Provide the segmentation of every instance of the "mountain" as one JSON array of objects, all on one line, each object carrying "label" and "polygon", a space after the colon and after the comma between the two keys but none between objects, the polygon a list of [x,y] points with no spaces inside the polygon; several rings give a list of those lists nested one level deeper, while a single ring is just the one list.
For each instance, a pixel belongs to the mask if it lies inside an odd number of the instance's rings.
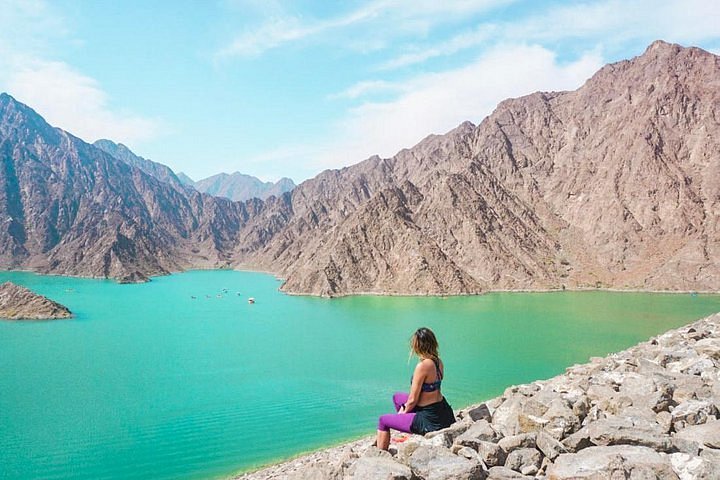
[{"label": "mountain", "polygon": [[291,190],[296,186],[290,178],[283,178],[276,182],[263,182],[255,177],[236,172],[232,174],[221,173],[198,181],[193,183],[193,187],[200,191],[211,195],[224,197],[237,201],[242,201],[254,198],[266,199],[271,196],[279,196]]},{"label": "mountain", "polygon": [[124,281],[142,281],[150,274],[160,274],[192,267],[218,267],[227,265],[228,254],[236,244],[237,233],[259,205],[252,202],[241,204],[203,194],[161,181],[137,167],[46,123],[36,112],[6,94],[0,94],[0,210],[3,220],[0,226],[0,263],[6,268],[22,268],[51,273],[114,278]]},{"label": "mountain", "polygon": [[34,320],[57,319],[68,318],[72,317],[72,312],[66,307],[43,296],[37,294],[24,287],[8,282],[0,284],[0,318],[4,319],[19,320]]},{"label": "mountain", "polygon": [[122,161],[137,168],[163,182],[179,187],[184,184],[169,167],[159,163],[151,161],[137,155],[122,143],[118,144],[106,139],[100,139],[93,143],[94,146]]},{"label": "mountain", "polygon": [[182,172],[180,172],[176,174],[178,179],[183,185],[190,186],[194,186],[195,183],[189,176]]},{"label": "mountain", "polygon": [[578,89],[570,92],[542,92],[504,101],[478,125],[466,122],[444,135],[433,135],[390,158],[372,157],[351,167],[326,171],[283,194],[237,203],[157,179],[162,175],[136,159],[122,160],[49,125],[32,110],[4,94],[0,96],[0,213],[0,262],[9,268],[25,268],[55,273],[141,280],[147,275],[195,267],[237,266],[271,271],[285,278],[283,291],[333,296],[353,293],[460,294],[502,289],[597,288],[718,291],[720,274],[720,58],[698,48],[686,48],[657,41],[637,58],[605,66]]},{"label": "mountain", "polygon": [[332,295],[363,292],[413,294],[474,293],[489,289],[608,287],[625,289],[718,290],[720,276],[720,58],[698,48],[686,48],[657,41],[637,58],[605,66],[577,90],[570,92],[542,92],[501,102],[493,113],[476,126],[467,122],[445,135],[434,135],[386,160],[376,156],[349,168],[324,172],[267,205],[241,229],[233,262],[247,267],[273,271],[287,278],[282,288],[287,292]]}]

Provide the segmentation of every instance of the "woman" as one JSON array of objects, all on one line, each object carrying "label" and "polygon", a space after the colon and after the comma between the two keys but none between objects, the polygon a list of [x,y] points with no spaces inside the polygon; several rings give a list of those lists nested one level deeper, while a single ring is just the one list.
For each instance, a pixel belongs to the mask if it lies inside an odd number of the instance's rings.
[{"label": "woman", "polygon": [[418,328],[411,338],[411,352],[418,356],[419,360],[411,380],[410,393],[397,392],[393,397],[396,414],[387,414],[379,417],[376,446],[381,449],[387,450],[390,442],[390,429],[419,434],[423,434],[450,426],[455,420],[452,408],[446,401],[441,392],[441,384],[444,374],[444,366],[438,355],[438,343],[434,334],[429,328]]}]

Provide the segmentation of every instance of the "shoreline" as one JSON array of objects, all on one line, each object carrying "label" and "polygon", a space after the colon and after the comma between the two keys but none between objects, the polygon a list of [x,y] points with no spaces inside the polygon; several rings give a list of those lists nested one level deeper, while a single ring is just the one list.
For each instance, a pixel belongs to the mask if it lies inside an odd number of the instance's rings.
[{"label": "shoreline", "polygon": [[[381,452],[372,446],[374,434],[350,440],[264,466],[239,471],[226,478],[240,480],[285,479],[386,478],[390,472],[398,478],[422,477],[423,466],[413,459],[416,450],[430,450],[445,461],[472,469],[453,478],[475,478],[481,468],[493,478],[492,474],[521,475],[507,478],[544,478],[551,471],[554,479],[587,478],[583,473],[588,464],[601,465],[597,473],[606,471],[619,458],[630,465],[635,457],[622,457],[624,451],[653,458],[654,472],[666,475],[657,478],[694,478],[699,464],[712,478],[720,472],[720,443],[704,445],[702,441],[709,428],[720,438],[720,312],[657,335],[624,350],[567,367],[564,373],[551,378],[508,387],[502,395],[458,410],[455,415],[460,419],[450,428],[424,436],[411,435],[409,440],[397,444],[398,433],[393,431],[390,453]],[[524,465],[526,477],[516,468],[512,473],[502,463],[521,450],[538,451],[543,463]],[[652,385],[672,377],[671,388],[658,387],[655,393],[649,393],[648,381]],[[490,432],[496,439],[468,435],[476,429]],[[489,455],[492,445],[504,447],[502,462],[498,455]],[[573,407],[560,414],[554,411],[562,402]]]},{"label": "shoreline", "polygon": [[[633,288],[627,289],[612,287],[590,287],[558,288],[547,288],[497,289],[486,290],[479,293],[459,293],[437,294],[409,293],[394,293],[367,291],[328,296],[284,291],[278,287],[280,293],[290,296],[330,299],[370,296],[389,297],[445,298],[458,297],[472,297],[495,293],[552,293],[575,292],[601,292],[624,293],[674,294],[720,295],[720,289],[716,290],[664,290]],[[286,280],[274,271],[260,269],[237,267],[218,267],[216,268],[190,268],[183,270],[171,271],[165,274],[150,275],[147,282],[120,283],[119,279],[96,276],[76,275],[56,273],[47,273],[29,269],[0,269],[0,272],[8,272],[29,273],[37,275],[81,279],[109,281],[124,285],[142,284],[151,282],[153,278],[157,278],[194,271],[233,271],[266,274],[272,276],[279,281]]]}]

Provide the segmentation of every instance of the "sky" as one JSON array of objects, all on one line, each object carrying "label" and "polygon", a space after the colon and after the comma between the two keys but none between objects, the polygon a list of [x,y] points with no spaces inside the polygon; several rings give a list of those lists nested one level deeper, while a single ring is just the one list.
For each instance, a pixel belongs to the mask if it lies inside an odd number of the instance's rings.
[{"label": "sky", "polygon": [[434,133],[446,133],[467,119],[478,124],[503,99],[537,92],[578,89],[603,64],[637,56],[656,38],[720,53],[720,2],[713,0],[598,0],[592,1],[486,0],[286,0],[127,0],[119,3],[108,0],[0,0],[0,89],[32,107],[51,123],[89,142],[104,138],[123,143],[142,156],[164,164],[197,180],[221,172],[238,171],[271,181],[287,176],[300,183],[325,169],[352,165],[372,155],[388,157]]}]

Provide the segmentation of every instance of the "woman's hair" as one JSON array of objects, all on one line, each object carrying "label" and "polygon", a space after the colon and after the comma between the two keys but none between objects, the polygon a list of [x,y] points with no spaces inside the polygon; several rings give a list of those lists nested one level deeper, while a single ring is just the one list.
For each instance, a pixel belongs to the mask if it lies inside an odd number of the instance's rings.
[{"label": "woman's hair", "polygon": [[423,327],[417,330],[412,336],[410,341],[411,351],[420,357],[428,358],[438,360],[439,356],[438,342],[433,332],[429,328]]}]

